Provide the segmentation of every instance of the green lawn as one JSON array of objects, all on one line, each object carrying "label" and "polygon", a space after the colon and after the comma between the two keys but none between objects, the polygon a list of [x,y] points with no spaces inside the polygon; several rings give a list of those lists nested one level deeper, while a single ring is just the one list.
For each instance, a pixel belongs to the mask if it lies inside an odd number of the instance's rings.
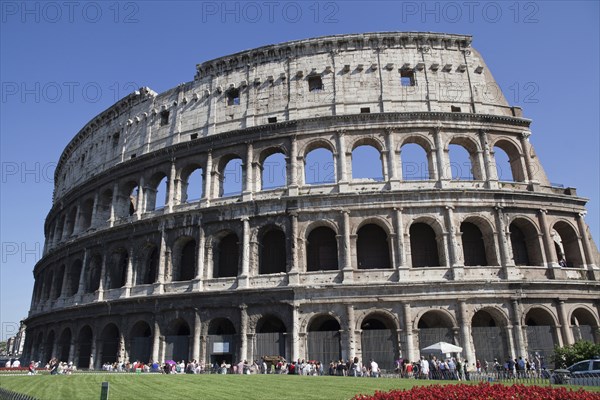
[{"label": "green lawn", "polygon": [[[132,374],[123,375],[115,374],[94,374],[87,375],[53,376],[46,375],[30,376],[0,376],[0,387],[21,393],[25,393],[41,399],[64,399],[68,400],[83,399],[87,400],[100,398],[101,383],[107,380],[110,384],[109,400],[124,399],[174,399],[178,398],[201,399],[225,399],[229,400],[240,399],[246,400],[259,399],[325,399],[329,400],[348,399],[359,393],[370,394],[377,390],[387,391],[397,388],[409,388],[417,384],[442,383],[438,381],[418,381],[405,379],[375,378],[310,377],[281,375],[171,375],[149,374],[136,375]],[[597,392],[600,388],[586,388]]]}]

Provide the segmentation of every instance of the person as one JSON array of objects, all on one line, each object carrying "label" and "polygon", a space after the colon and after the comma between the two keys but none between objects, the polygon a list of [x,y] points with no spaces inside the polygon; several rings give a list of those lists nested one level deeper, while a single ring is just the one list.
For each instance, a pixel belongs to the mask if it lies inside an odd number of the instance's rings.
[{"label": "person", "polygon": [[49,368],[51,376],[52,375],[57,375],[59,371],[58,370],[59,364],[57,359],[56,358],[52,358],[49,363]]},{"label": "person", "polygon": [[28,375],[35,375],[36,373],[36,363],[33,361],[31,361],[28,368]]},{"label": "person", "polygon": [[12,364],[11,366],[11,359],[8,359],[5,364],[5,368],[11,368]]},{"label": "person", "polygon": [[464,380],[469,381],[470,379],[470,368],[469,363],[467,359],[464,360],[463,369],[463,376]]},{"label": "person", "polygon": [[377,378],[378,376],[379,378],[379,368],[377,362],[376,362],[372,359],[370,360],[371,372],[371,377]]},{"label": "person", "polygon": [[421,363],[421,375],[423,379],[429,379],[430,366],[428,361],[426,360],[424,356],[421,356],[420,365]]},{"label": "person", "polygon": [[561,258],[561,260],[559,262],[560,267],[566,268],[567,266],[567,264],[565,258]]},{"label": "person", "polygon": [[12,365],[13,368],[20,368],[20,361],[19,359],[15,359]]}]

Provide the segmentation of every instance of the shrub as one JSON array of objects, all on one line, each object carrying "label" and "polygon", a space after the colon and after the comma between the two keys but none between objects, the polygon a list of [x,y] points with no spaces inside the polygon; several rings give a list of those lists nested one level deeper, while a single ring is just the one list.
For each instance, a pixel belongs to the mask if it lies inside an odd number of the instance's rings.
[{"label": "shrub", "polygon": [[588,359],[600,356],[600,344],[595,344],[588,341],[579,341],[571,345],[561,347],[556,345],[552,359],[556,366],[560,368],[565,368],[570,366],[577,362]]},{"label": "shrub", "polygon": [[416,386],[409,390],[396,390],[388,392],[377,392],[373,395],[357,395],[352,400],[410,400],[414,399],[425,400],[505,400],[509,399],[522,400],[600,400],[600,394],[588,392],[582,390],[574,391],[562,387],[558,388],[534,386],[526,386],[519,384],[508,386],[500,384],[491,385],[487,382],[476,385],[469,384]]}]

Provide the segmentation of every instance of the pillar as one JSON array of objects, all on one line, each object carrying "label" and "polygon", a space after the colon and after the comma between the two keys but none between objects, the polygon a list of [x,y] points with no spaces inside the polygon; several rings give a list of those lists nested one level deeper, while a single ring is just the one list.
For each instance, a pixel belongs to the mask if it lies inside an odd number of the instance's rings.
[{"label": "pillar", "polygon": [[138,193],[136,201],[136,207],[135,214],[137,219],[140,219],[143,212],[144,212],[143,208],[144,202],[144,180],[143,175],[140,179],[138,186]]},{"label": "pillar", "polygon": [[78,289],[76,295],[79,296],[83,295],[85,290],[85,283],[86,271],[88,268],[89,249],[85,248],[84,251],[82,263],[81,273],[80,273]]},{"label": "pillar", "polygon": [[559,299],[557,305],[559,319],[561,326],[561,331],[564,345],[570,345],[574,343],[573,333],[571,327],[570,321],[567,315],[565,304],[565,299]]},{"label": "pillar", "polygon": [[509,324],[508,325],[504,327],[507,340],[507,344],[508,348],[507,350],[510,358],[513,359],[517,358],[523,354],[523,353],[519,352],[518,346],[515,346],[515,344],[513,336],[513,326]]},{"label": "pillar", "polygon": [[95,192],[94,197],[92,211],[91,219],[90,220],[91,222],[90,227],[94,227],[98,225],[97,222],[97,215],[99,203],[99,192]]},{"label": "pillar", "polygon": [[338,174],[337,179],[339,191],[342,192],[346,190],[348,181],[347,172],[346,148],[345,141],[345,130],[340,129],[336,131],[337,147],[337,161],[338,169],[337,167]]},{"label": "pillar", "polygon": [[406,281],[408,278],[408,268],[405,257],[404,235],[403,214],[402,216],[403,208],[394,208],[394,229],[396,233],[395,237],[397,250],[396,253],[396,268],[398,271],[398,281]]},{"label": "pillar", "polygon": [[175,200],[176,180],[176,168],[175,161],[176,160],[172,159],[168,181],[168,190],[167,207],[168,213],[172,212]]},{"label": "pillar", "polygon": [[129,253],[128,259],[126,275],[125,290],[125,297],[129,297],[131,288],[133,285],[133,264],[134,252],[134,248],[135,247],[131,246],[128,250],[128,255]]},{"label": "pillar", "polygon": [[511,279],[511,277],[515,277],[517,274],[512,253],[508,243],[510,232],[506,229],[505,218],[503,211],[503,207],[499,206],[495,206],[496,228],[500,253],[501,265],[506,279]]},{"label": "pillar", "polygon": [[347,346],[346,346],[348,353],[346,357],[342,357],[345,359],[349,359],[353,358],[356,354],[356,345],[354,332],[355,328],[355,312],[353,304],[347,304],[346,307],[347,321],[348,325],[347,334]]},{"label": "pillar", "polygon": [[534,181],[533,169],[531,164],[531,160],[529,154],[530,150],[529,149],[529,138],[532,132],[527,131],[523,131],[520,136],[521,148],[521,153],[523,154],[526,168],[526,174],[525,181],[530,182]]},{"label": "pillar", "polygon": [[249,283],[250,252],[250,230],[249,217],[242,217],[243,227],[243,232],[242,255],[242,269],[241,274],[238,279],[238,287],[245,288],[243,287],[248,287]]},{"label": "pillar", "polygon": [[204,175],[203,183],[204,187],[203,194],[203,199],[205,199],[208,206],[212,197],[212,187],[214,178],[213,177],[214,174],[212,162],[212,152],[210,149],[207,153],[206,169],[207,170],[203,171]]},{"label": "pillar", "polygon": [[204,265],[205,243],[205,236],[204,229],[202,225],[201,219],[198,224],[198,232],[197,255],[196,265],[197,265],[196,271],[195,278],[198,282],[196,289],[199,290],[202,288],[202,281],[204,274]]},{"label": "pillar", "polygon": [[158,322],[155,318],[154,325],[153,339],[152,346],[152,360],[160,363],[161,362],[165,360],[160,360],[159,356],[160,344],[160,327]]},{"label": "pillar", "polygon": [[113,227],[115,220],[117,216],[116,213],[116,209],[118,204],[119,198],[119,187],[118,183],[115,183],[113,187],[112,199],[110,207],[110,212],[109,227]]},{"label": "pillar", "polygon": [[240,360],[248,360],[248,342],[247,338],[248,330],[248,322],[247,305],[243,304],[239,306],[240,310]]},{"label": "pillar", "polygon": [[292,311],[292,335],[291,339],[292,345],[292,354],[291,359],[296,360],[301,357],[300,354],[300,333],[299,326],[300,328],[299,311],[299,305],[295,303],[291,303]]},{"label": "pillar", "polygon": [[480,146],[482,150],[483,162],[483,171],[485,175],[484,178],[486,182],[486,187],[490,189],[498,189],[498,178],[496,169],[493,166],[491,161],[489,144],[488,141],[487,132],[481,128],[478,132],[480,141]]},{"label": "pillar", "polygon": [[193,337],[192,348],[192,360],[200,361],[200,351],[201,321],[200,312],[196,310],[195,314],[194,323]]},{"label": "pillar", "polygon": [[544,251],[546,256],[547,264],[546,266],[549,268],[559,268],[557,257],[556,253],[554,249],[554,244],[548,227],[546,214],[548,210],[540,209],[538,215],[540,226],[543,236],[544,247]]},{"label": "pillar", "polygon": [[466,301],[463,299],[459,299],[458,303],[460,316],[460,323],[461,335],[463,339],[462,347],[463,347],[465,357],[471,364],[475,359],[473,348],[471,340],[471,321],[468,316],[467,309]]},{"label": "pillar", "polygon": [[594,254],[592,250],[592,245],[590,244],[590,240],[587,234],[587,228],[584,219],[586,212],[581,212],[577,214],[576,218],[583,248],[584,252],[585,259],[585,263],[592,274],[596,274],[596,279],[600,278],[600,274],[598,272],[598,266],[595,265]]},{"label": "pillar", "polygon": [[298,231],[298,214],[295,210],[289,213],[291,222],[291,237],[290,241],[291,257],[291,266],[288,272],[288,279],[289,285],[299,285],[299,276],[298,253],[297,241]]},{"label": "pillar", "polygon": [[457,232],[456,228],[454,224],[454,218],[453,214],[454,206],[446,206],[446,221],[448,233],[449,241],[449,252],[450,264],[453,270],[454,278],[456,280],[461,279],[463,272],[463,263],[461,251],[461,246],[459,246],[457,239]]},{"label": "pillar", "polygon": [[523,332],[523,327],[521,324],[521,316],[520,305],[518,299],[511,299],[512,310],[513,318],[512,325],[514,330],[516,343],[516,352],[519,356],[523,356],[527,355]]},{"label": "pillar", "polygon": [[404,318],[404,328],[406,335],[406,356],[410,361],[415,361],[419,358],[415,352],[414,345],[412,318],[411,312],[411,308],[409,303],[402,303]]},{"label": "pillar", "polygon": [[342,211],[343,219],[342,227],[343,231],[343,272],[343,283],[353,282],[352,257],[352,252],[350,240],[350,221],[349,216],[350,212],[346,210]]},{"label": "pillar", "polygon": [[298,187],[300,184],[298,177],[298,158],[297,140],[296,136],[291,136],[291,148],[290,153],[288,159],[289,166],[288,191],[288,196],[296,196],[298,193]]},{"label": "pillar", "polygon": [[243,201],[252,200],[253,196],[254,188],[254,183],[255,179],[254,175],[253,154],[253,143],[247,143],[247,149],[245,167],[245,176],[243,192]]},{"label": "pillar", "polygon": [[154,290],[154,292],[158,294],[162,293],[164,289],[165,271],[165,266],[167,254],[166,242],[164,226],[161,226],[161,235],[159,247],[159,257],[157,277],[156,284]]},{"label": "pillar", "polygon": [[441,133],[441,126],[437,126],[432,132],[434,140],[435,148],[436,163],[432,163],[435,169],[434,172],[437,176],[438,182],[440,188],[444,187],[444,181],[449,180],[448,173],[446,166],[446,158],[444,154],[444,149],[442,144]]},{"label": "pillar", "polygon": [[102,258],[101,269],[99,285],[97,292],[98,293],[97,298],[98,301],[102,301],[104,297],[104,289],[106,278],[106,270],[107,256],[106,251],[103,251]]},{"label": "pillar", "polygon": [[394,133],[391,128],[386,128],[385,133],[386,144],[387,152],[387,162],[388,178],[390,182],[390,189],[397,189],[399,178],[397,170],[397,159],[395,150],[394,137]]}]

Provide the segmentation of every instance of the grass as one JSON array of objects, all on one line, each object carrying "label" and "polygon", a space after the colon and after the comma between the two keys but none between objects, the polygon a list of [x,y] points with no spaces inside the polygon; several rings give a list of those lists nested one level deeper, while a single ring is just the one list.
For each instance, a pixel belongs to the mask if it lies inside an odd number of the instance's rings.
[{"label": "grass", "polygon": [[[417,385],[443,383],[442,381],[420,381],[405,379],[371,378],[312,377],[280,375],[171,375],[149,374],[136,375],[132,374],[82,374],[54,376],[47,375],[29,376],[12,376],[0,375],[0,387],[33,396],[41,400],[48,399],[100,399],[101,382],[110,382],[109,400],[140,398],[146,400],[172,398],[245,400],[299,398],[304,400],[317,399],[348,399],[359,393],[372,394],[377,390],[386,391],[394,389],[407,389]],[[591,391],[600,391],[600,387],[585,387]]]}]

